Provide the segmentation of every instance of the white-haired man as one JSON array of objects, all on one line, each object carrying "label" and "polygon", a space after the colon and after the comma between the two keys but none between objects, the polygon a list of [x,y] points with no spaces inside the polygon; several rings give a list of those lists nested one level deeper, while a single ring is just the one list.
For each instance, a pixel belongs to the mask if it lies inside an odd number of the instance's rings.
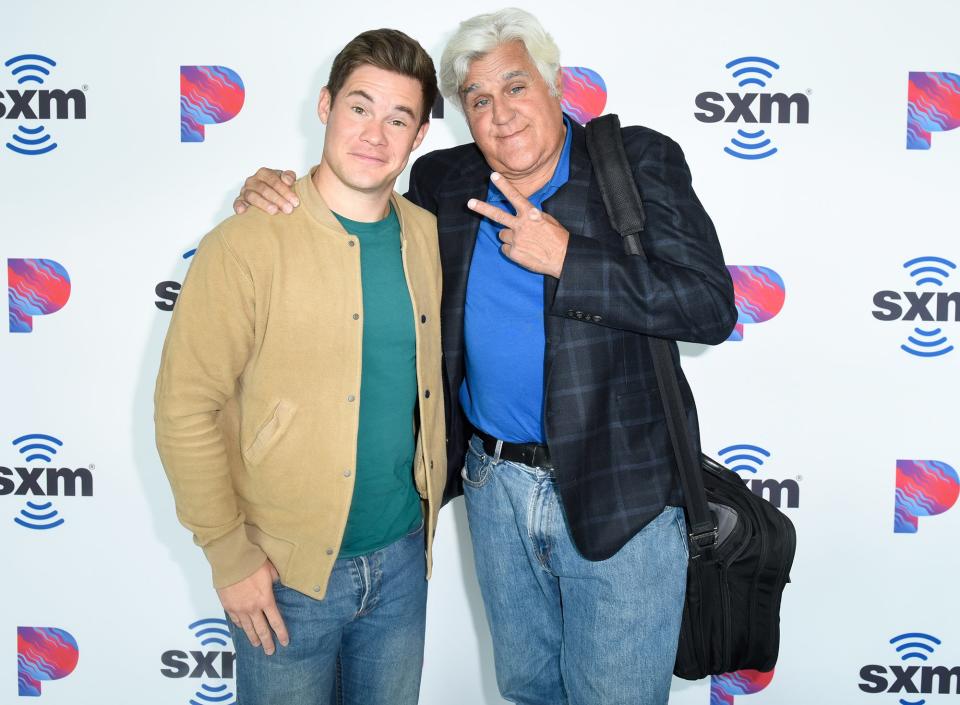
[{"label": "white-haired man", "polygon": [[[449,398],[448,458],[456,465],[466,452],[462,477],[479,581],[494,644],[498,685],[505,699],[525,705],[650,705],[667,702],[683,603],[687,550],[681,491],[645,336],[714,344],[725,341],[736,320],[732,286],[713,225],[694,194],[682,152],[671,139],[643,127],[626,127],[622,134],[635,181],[645,201],[647,224],[642,240],[647,259],[625,256],[619,236],[610,226],[586,149],[584,129],[561,112],[559,49],[535,18],[522,10],[508,9],[464,21],[442,54],[440,76],[441,93],[464,112],[474,143],[421,156],[412,169],[408,198],[437,214],[443,275],[442,334]],[[247,181],[235,206],[290,212],[297,204],[287,185],[293,174],[262,169]],[[680,380],[695,439],[696,407],[686,381]]]}]

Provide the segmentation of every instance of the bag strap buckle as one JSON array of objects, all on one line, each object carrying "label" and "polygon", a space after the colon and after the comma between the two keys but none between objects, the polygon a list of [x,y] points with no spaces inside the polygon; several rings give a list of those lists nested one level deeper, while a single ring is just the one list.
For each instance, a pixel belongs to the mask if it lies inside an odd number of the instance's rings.
[{"label": "bag strap buckle", "polygon": [[711,551],[716,548],[718,540],[718,528],[714,526],[705,531],[695,531],[691,530],[688,535],[690,543],[695,550],[690,556],[691,560],[697,559],[704,553]]}]

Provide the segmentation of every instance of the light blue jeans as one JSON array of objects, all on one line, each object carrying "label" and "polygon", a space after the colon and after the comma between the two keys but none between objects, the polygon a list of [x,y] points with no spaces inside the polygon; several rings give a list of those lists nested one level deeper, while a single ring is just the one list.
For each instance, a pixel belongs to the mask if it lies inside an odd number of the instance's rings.
[{"label": "light blue jeans", "polygon": [[427,587],[423,527],[381,550],[360,557],[337,559],[324,599],[319,601],[277,583],[273,584],[277,605],[289,632],[290,642],[286,648],[276,643],[276,653],[267,657],[261,648],[252,647],[243,631],[230,623],[237,657],[237,705],[417,705],[423,660]]},{"label": "light blue jeans", "polygon": [[687,566],[687,543],[683,509],[669,506],[610,559],[595,562],[584,559],[573,545],[551,472],[503,460],[494,463],[475,436],[470,443],[463,472],[465,497],[478,577],[493,641],[498,685],[503,698],[520,705],[658,705],[668,700],[682,612]]}]

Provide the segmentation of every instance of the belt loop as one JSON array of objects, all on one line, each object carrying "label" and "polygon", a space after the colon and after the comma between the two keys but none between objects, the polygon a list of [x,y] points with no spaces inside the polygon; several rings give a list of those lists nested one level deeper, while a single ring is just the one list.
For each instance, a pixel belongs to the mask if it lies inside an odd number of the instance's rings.
[{"label": "belt loop", "polygon": [[501,439],[497,439],[495,447],[495,451],[493,461],[495,463],[499,462],[503,445],[503,441]]}]

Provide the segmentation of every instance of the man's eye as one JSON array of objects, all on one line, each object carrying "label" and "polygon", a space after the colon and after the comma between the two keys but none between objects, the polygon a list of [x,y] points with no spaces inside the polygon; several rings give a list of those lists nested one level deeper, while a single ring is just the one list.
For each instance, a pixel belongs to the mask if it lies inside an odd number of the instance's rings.
[{"label": "man's eye", "polygon": [[514,86],[510,88],[510,94],[514,95],[518,94],[523,91],[525,87],[521,85],[519,86]]},{"label": "man's eye", "polygon": [[397,127],[406,127],[406,123],[400,120],[391,120],[390,124]]},{"label": "man's eye", "polygon": [[480,98],[474,102],[473,106],[475,109],[485,107],[489,103],[489,99],[485,98]]},{"label": "man's eye", "polygon": [[351,108],[353,112],[359,115],[365,114],[366,111],[362,107],[358,106],[354,106]]}]

